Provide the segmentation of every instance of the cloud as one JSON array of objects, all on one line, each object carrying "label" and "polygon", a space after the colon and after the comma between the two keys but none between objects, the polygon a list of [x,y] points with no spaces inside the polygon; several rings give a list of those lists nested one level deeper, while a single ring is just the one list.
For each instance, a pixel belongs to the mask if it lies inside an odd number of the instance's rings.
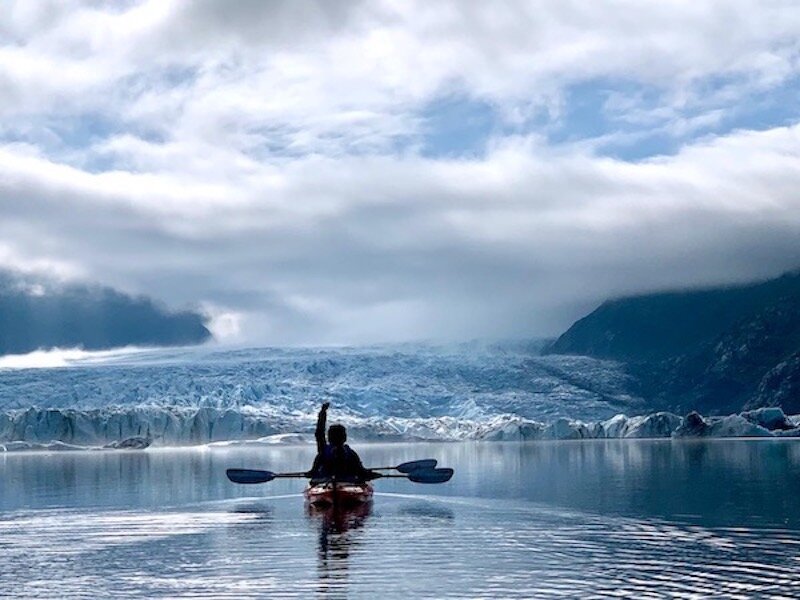
[{"label": "cloud", "polygon": [[[800,264],[800,205],[794,190],[800,185],[798,127],[705,140],[673,156],[635,163],[566,151],[554,157],[547,146],[530,139],[497,145],[487,157],[470,160],[380,157],[308,158],[287,164],[281,172],[241,179],[215,202],[192,202],[191,190],[205,187],[185,174],[187,195],[171,197],[166,191],[173,175],[129,174],[118,180],[99,173],[64,177],[55,191],[49,163],[40,159],[18,183],[16,210],[27,229],[0,224],[2,237],[20,248],[32,247],[28,239],[45,239],[52,253],[82,266],[88,275],[135,290],[159,290],[169,302],[182,303],[198,299],[241,314],[252,339],[287,341],[352,341],[411,336],[555,332],[582,308],[606,295],[638,290],[765,277]],[[0,162],[0,181],[10,179]]]},{"label": "cloud", "polygon": [[703,2],[510,3],[502,8],[478,2],[198,2],[58,3],[25,1],[3,3],[0,16],[0,266],[72,280],[98,281],[127,293],[159,297],[173,305],[202,304],[213,329],[239,342],[295,343],[380,341],[389,339],[554,334],[606,295],[769,277],[800,264],[798,113],[769,103],[769,95],[791,98],[798,74],[800,9],[792,2]]},{"label": "cloud", "polygon": [[397,140],[421,134],[420,109],[437,98],[456,93],[493,105],[506,123],[524,122],[539,110],[558,116],[569,85],[588,81],[633,82],[656,89],[660,102],[646,109],[681,113],[732,104],[756,90],[774,88],[797,74],[800,9],[792,2],[763,3],[746,0],[718,3],[667,2],[656,5],[622,1],[576,4],[559,1],[510,3],[502,9],[480,2],[225,2],[220,0],[195,2],[153,0],[136,4],[53,3],[24,1],[5,3],[0,15],[8,42],[0,48],[0,72],[6,101],[0,104],[3,115],[49,115],[42,127],[58,126],[56,115],[102,114],[137,134],[180,138],[192,143],[233,146],[242,151],[281,155],[313,151],[340,152],[388,150]]},{"label": "cloud", "polygon": [[[29,353],[42,349],[79,347],[88,350],[141,346],[187,345],[204,342],[210,338],[210,334],[203,324],[204,316],[194,311],[171,312],[149,298],[128,296],[106,287],[59,283],[3,270],[0,275],[0,355]],[[36,354],[44,360],[74,357],[81,353]]]}]

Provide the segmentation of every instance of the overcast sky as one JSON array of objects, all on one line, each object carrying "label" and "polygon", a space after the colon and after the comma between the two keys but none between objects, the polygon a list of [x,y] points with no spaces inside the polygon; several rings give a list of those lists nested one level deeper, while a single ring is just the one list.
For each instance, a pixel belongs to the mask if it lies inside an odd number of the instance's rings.
[{"label": "overcast sky", "polygon": [[136,2],[6,0],[0,4],[0,267],[67,281],[93,282],[161,299],[175,307],[200,306],[214,316],[212,327],[223,342],[276,344],[357,343],[426,338],[500,337],[556,334],[608,295],[763,278],[800,266],[800,4],[793,0],[522,2],[167,0]]}]

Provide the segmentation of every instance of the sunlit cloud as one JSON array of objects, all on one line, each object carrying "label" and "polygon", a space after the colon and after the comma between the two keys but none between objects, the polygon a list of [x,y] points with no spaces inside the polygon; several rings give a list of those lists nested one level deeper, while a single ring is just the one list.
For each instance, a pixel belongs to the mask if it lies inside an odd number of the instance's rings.
[{"label": "sunlit cloud", "polygon": [[208,306],[213,333],[228,342],[345,343],[431,337],[550,335],[608,295],[769,277],[800,264],[800,175],[797,110],[800,10],[793,2],[564,3],[392,2],[52,2],[28,0],[3,4],[0,16],[0,267],[98,283],[163,299],[174,306]]}]

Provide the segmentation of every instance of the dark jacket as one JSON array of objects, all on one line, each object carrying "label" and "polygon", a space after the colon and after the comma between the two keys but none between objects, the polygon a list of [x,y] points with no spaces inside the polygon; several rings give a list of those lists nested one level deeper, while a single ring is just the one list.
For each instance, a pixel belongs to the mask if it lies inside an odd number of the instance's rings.
[{"label": "dark jacket", "polygon": [[326,411],[322,410],[319,415],[315,434],[317,445],[317,455],[311,470],[309,474],[313,480],[322,480],[334,478],[338,481],[360,482],[372,479],[372,473],[364,467],[357,453],[346,444],[337,446],[327,443],[326,434]]}]

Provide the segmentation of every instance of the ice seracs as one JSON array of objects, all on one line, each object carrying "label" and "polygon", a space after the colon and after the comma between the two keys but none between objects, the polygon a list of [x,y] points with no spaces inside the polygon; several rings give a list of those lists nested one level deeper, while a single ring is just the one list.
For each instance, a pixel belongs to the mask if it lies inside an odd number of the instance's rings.
[{"label": "ice seracs", "polygon": [[71,444],[56,440],[47,443],[43,443],[24,441],[13,441],[0,444],[0,452],[38,451],[53,452],[97,450],[143,450],[150,446],[151,440],[139,437],[134,437],[122,440],[111,442],[102,446],[86,446]]},{"label": "ice seracs", "polygon": [[[246,444],[306,444],[312,439],[313,415],[288,415],[267,411],[204,408],[116,407],[88,411],[48,409],[44,410],[33,409],[0,413],[0,451],[34,449],[67,450],[94,447],[141,449],[151,445],[189,445],[208,444],[212,447]],[[502,414],[480,419],[466,419],[454,417],[382,418],[346,415],[341,419],[347,426],[353,439],[361,441],[479,440],[490,441],[679,438],[751,437],[800,437],[799,416],[787,416],[778,408],[765,408],[722,417],[705,417],[693,411],[684,417],[665,412],[630,417],[620,414],[604,421],[586,422],[561,417],[548,423],[524,418],[518,415]]]},{"label": "ice seracs", "polygon": [[723,438],[738,437],[771,437],[800,436],[800,429],[793,426],[792,418],[786,416],[780,408],[774,407],[769,407],[721,417],[704,417],[693,411],[687,415],[680,426],[672,433],[673,437],[680,438],[692,437],[696,438],[703,437]]},{"label": "ice seracs", "polygon": [[103,446],[104,449],[114,449],[137,450],[141,450],[149,447],[152,443],[152,439],[148,437],[136,436],[135,436],[121,440],[111,442]]},{"label": "ice seracs", "polygon": [[791,430],[797,426],[784,413],[782,409],[778,407],[765,407],[740,413],[742,417],[755,424],[769,430]]},{"label": "ice seracs", "polygon": [[609,423],[610,427],[605,426],[608,422],[603,423],[604,429],[606,433],[605,437],[612,438],[618,437],[625,438],[653,438],[670,437],[677,427],[681,426],[682,420],[678,415],[666,412],[658,412],[652,414],[628,418],[623,415],[623,424],[615,423]]},{"label": "ice seracs", "polygon": [[659,412],[647,415],[629,417],[621,413],[605,421],[589,423],[561,418],[549,424],[529,421],[518,417],[497,418],[476,432],[475,438],[490,441],[560,440],[581,439],[619,439],[756,437],[775,437],[800,436],[799,418],[786,416],[781,409],[772,407],[721,417],[704,417],[693,411],[683,418],[670,412]]},{"label": "ice seracs", "polygon": [[747,419],[741,415],[731,415],[719,418],[705,418],[693,411],[686,418],[683,424],[673,432],[673,437],[680,438],[692,437],[696,438],[709,437],[768,437],[772,435],[770,431]]}]

